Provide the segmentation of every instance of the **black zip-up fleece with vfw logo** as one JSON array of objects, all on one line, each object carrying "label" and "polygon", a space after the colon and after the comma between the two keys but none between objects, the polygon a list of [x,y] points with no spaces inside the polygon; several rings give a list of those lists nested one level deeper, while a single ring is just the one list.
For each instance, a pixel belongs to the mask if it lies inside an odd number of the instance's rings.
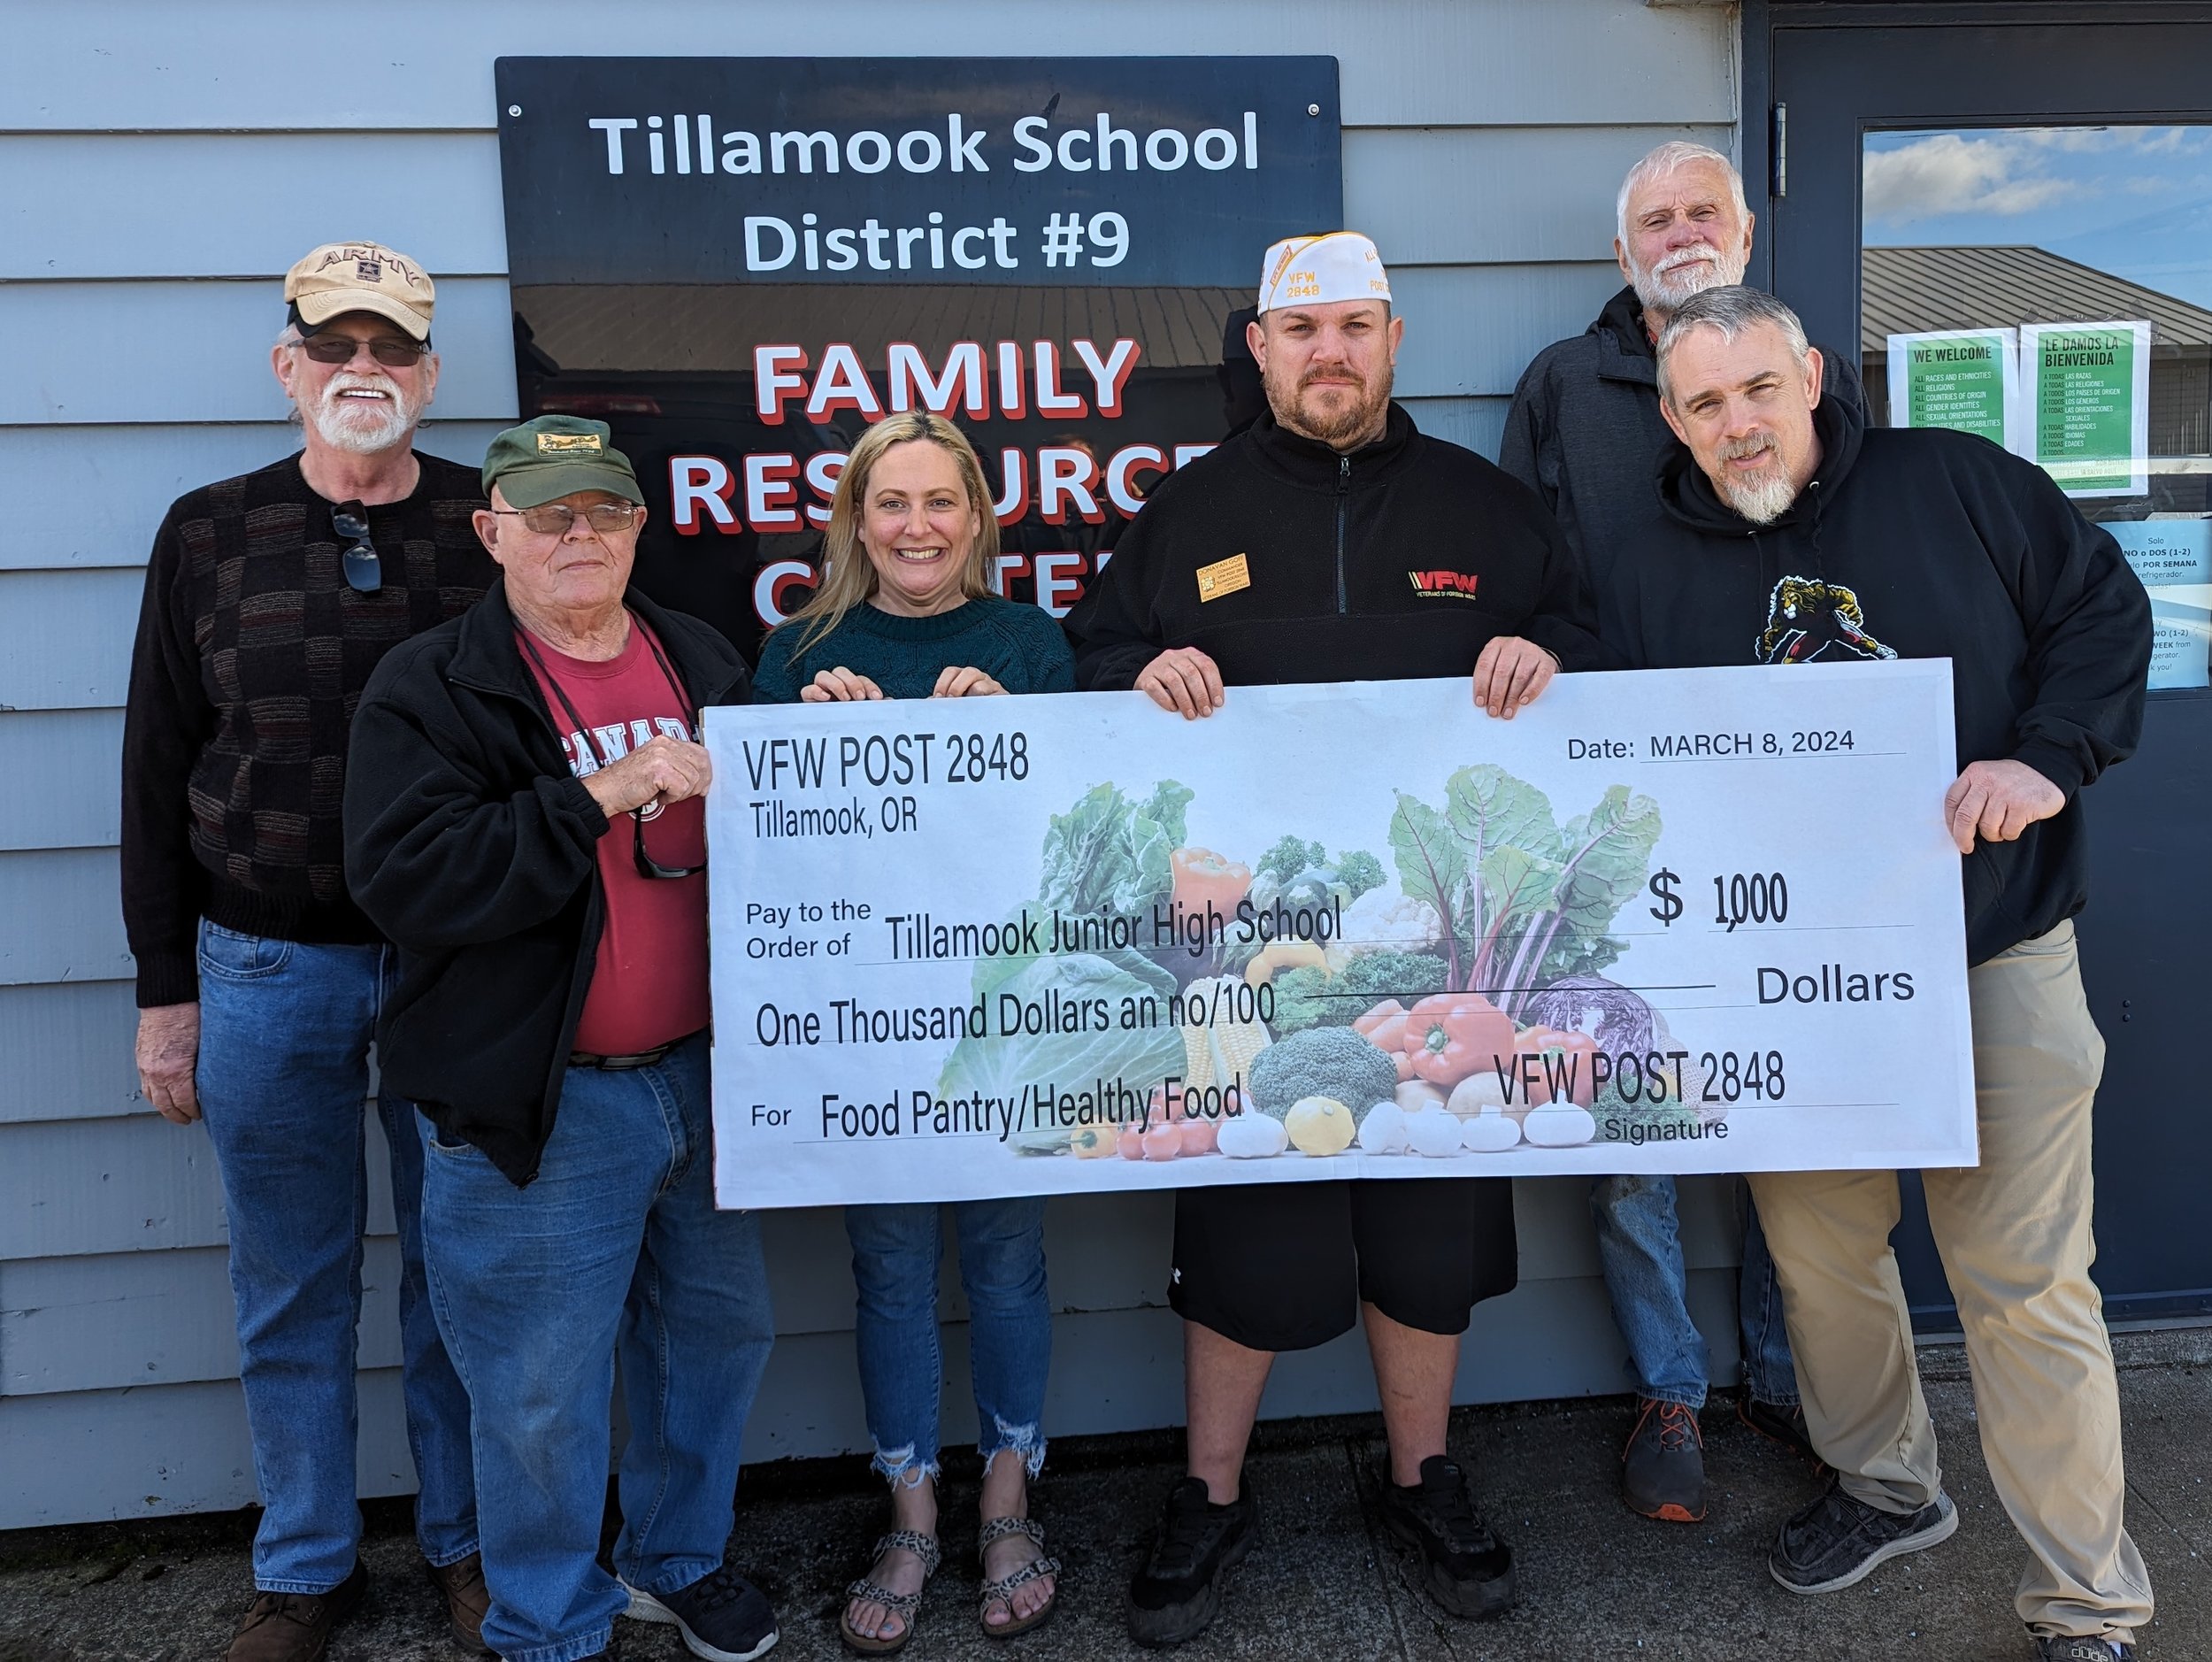
[{"label": "black zip-up fleece with vfw logo", "polygon": [[1467,675],[1492,637],[1522,635],[1554,653],[1567,671],[1611,666],[1596,638],[1594,604],[1580,567],[1537,495],[1472,451],[1421,434],[1402,407],[1393,404],[1383,438],[1347,456],[1281,429],[1271,414],[1163,481],[1118,542],[1111,561],[1067,619],[1083,689],[1127,689],[1149,660],[1168,648],[1194,647],[1210,655],[1229,685]]}]

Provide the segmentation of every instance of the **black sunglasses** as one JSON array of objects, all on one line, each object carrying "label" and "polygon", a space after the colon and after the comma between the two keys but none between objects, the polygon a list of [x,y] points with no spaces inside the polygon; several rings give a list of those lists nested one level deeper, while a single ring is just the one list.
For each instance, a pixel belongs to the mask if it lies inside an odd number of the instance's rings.
[{"label": "black sunglasses", "polygon": [[342,365],[349,362],[365,347],[378,364],[387,367],[407,367],[419,364],[430,350],[428,343],[393,335],[380,335],[364,342],[342,334],[319,334],[304,336],[298,343],[302,350],[313,361],[326,365]]},{"label": "black sunglasses", "polygon": [[634,854],[636,866],[641,876],[654,880],[680,880],[703,873],[707,867],[703,858],[698,865],[687,866],[665,866],[654,860],[647,850],[643,828],[645,819],[641,810],[632,813],[634,823]]},{"label": "black sunglasses", "polygon": [[331,508],[332,525],[338,535],[352,542],[342,553],[343,575],[349,588],[365,594],[379,592],[381,586],[380,561],[373,542],[364,504],[357,499]]}]

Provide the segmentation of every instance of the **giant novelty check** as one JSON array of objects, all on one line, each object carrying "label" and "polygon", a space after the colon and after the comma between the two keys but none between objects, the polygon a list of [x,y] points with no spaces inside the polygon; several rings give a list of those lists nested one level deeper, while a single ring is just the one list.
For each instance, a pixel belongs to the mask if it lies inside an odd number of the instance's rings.
[{"label": "giant novelty check", "polygon": [[1461,680],[1233,689],[1210,719],[1183,721],[1133,693],[710,710],[716,1197],[733,1208],[930,1200],[1330,1178],[1970,1166],[1977,1159],[1960,871],[1939,809],[1955,770],[1948,661],[1563,676],[1513,721],[1486,718]]}]

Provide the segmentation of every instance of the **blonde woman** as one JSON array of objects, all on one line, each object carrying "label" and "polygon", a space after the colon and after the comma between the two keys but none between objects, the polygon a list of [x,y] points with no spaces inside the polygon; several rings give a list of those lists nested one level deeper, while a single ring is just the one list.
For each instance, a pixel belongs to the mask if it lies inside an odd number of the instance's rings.
[{"label": "blonde woman", "polygon": [[[988,594],[985,575],[999,545],[991,498],[972,447],[950,422],[916,413],[879,422],[853,450],[838,485],[825,546],[826,573],[811,602],[764,640],[755,689],[758,702],[810,702],[1056,691],[1072,689],[1072,655],[1056,621],[1041,610]],[[937,1322],[940,1207],[919,1204],[847,1207],[857,1293],[856,1344],[876,1469],[890,1482],[894,1526],[876,1544],[871,1570],[850,1586],[839,1626],[846,1647],[863,1655],[887,1655],[907,1643],[926,1582],[939,1563],[936,1492],[941,1364]],[[1027,1481],[1041,1469],[1045,1446],[1040,1426],[1051,1342],[1040,1196],[954,1204],[963,1284],[970,1306],[972,1375],[986,1465],[981,1497],[982,1627],[992,1637],[1010,1637],[1046,1620],[1056,1604],[1057,1561],[1045,1555],[1043,1533],[1027,1515]]]},{"label": "blonde woman", "polygon": [[989,592],[988,572],[999,548],[998,527],[977,455],[959,428],[934,414],[915,413],[891,417],[872,427],[853,450],[840,477],[823,550],[826,571],[810,601],[764,640],[756,682],[757,702],[810,702],[1073,690],[1072,655],[1057,622],[1040,608],[1001,599]]}]

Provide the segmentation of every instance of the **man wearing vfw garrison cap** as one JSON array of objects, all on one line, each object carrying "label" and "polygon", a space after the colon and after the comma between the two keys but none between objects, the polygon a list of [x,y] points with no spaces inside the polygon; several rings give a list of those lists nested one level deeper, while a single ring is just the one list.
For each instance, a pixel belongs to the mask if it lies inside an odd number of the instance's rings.
[{"label": "man wearing vfw garrison cap", "polygon": [[[430,341],[435,289],[413,261],[372,242],[318,248],[286,275],[288,317],[271,364],[302,425],[303,450],[257,471],[188,492],[167,512],[150,558],[127,704],[122,790],[122,905],[137,975],[139,1080],[149,1104],[178,1126],[204,1120],[224,1187],[243,1389],[263,1512],[253,1550],[257,1593],[227,1653],[231,1662],[315,1658],[365,1589],[356,1490],[356,1366],[367,1175],[363,1120],[373,1020],[393,976],[393,952],[343,886],[340,799],[352,707],[387,650],[473,604],[495,573],[470,526],[483,497],[474,471],[411,448],[439,373]],[[419,1480],[416,1532],[459,1640],[474,1648],[482,1610],[466,1399],[439,1339],[422,1282],[418,1212],[422,1158],[412,1107],[386,1081],[380,1094],[397,1222],[403,1400]]]},{"label": "man wearing vfw garrison cap", "polygon": [[[627,589],[645,510],[634,473],[601,422],[549,415],[501,434],[489,447],[475,527],[502,573],[474,609],[388,654],[362,696],[345,796],[346,872],[356,900],[399,947],[399,974],[378,1028],[385,1081],[419,1104],[428,1147],[423,1196],[425,1257],[441,1328],[472,1398],[490,1647],[509,1662],[572,1662],[604,1652],[617,1613],[676,1625],[690,1650],[714,1662],[751,1662],[779,1633],[766,1599],[725,1563],[743,1427],[773,1336],[757,1217],[714,1210],[709,1105],[707,909],[703,797],[712,776],[698,712],[750,697],[744,662],[715,630]],[[618,1473],[624,1524],[609,1574],[597,1565],[617,1352],[632,1428]]]},{"label": "man wearing vfw garrison cap", "polygon": [[[1085,689],[1138,689],[1188,719],[1210,715],[1237,684],[1471,674],[1474,704],[1504,719],[1535,698],[1557,670],[1596,667],[1600,656],[1581,572],[1537,496],[1474,453],[1422,435],[1389,392],[1404,322],[1392,314],[1387,273],[1368,238],[1341,232],[1278,242],[1263,260],[1257,319],[1247,334],[1271,406],[1251,427],[1163,481],[1122,537],[1111,563],[1067,620]],[[1460,1343],[1474,1304],[1515,1285],[1516,1258],[1510,1189],[1503,1180],[1400,1181],[1189,1189],[1179,1191],[1170,1301],[1185,1320],[1188,1475],[1170,1494],[1158,1535],[1128,1590],[1128,1629],[1141,1644],[1173,1644],[1200,1633],[1217,1612],[1220,1576],[1251,1548],[1257,1516],[1242,1458],[1275,1352],[1320,1345],[1362,1320],[1375,1366],[1390,1450],[1381,1484],[1386,1523],[1419,1554],[1425,1587],[1444,1608],[1465,1617],[1502,1611],[1514,1597],[1510,1551],[1483,1523],[1445,1436]]]}]

